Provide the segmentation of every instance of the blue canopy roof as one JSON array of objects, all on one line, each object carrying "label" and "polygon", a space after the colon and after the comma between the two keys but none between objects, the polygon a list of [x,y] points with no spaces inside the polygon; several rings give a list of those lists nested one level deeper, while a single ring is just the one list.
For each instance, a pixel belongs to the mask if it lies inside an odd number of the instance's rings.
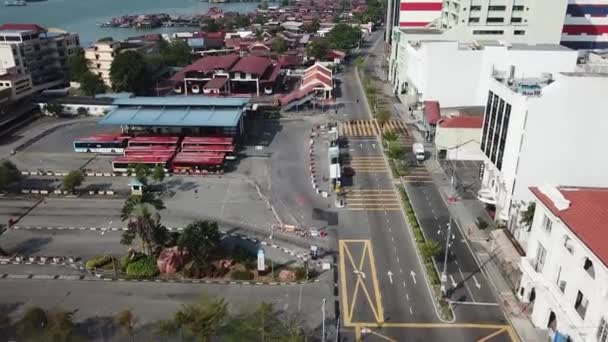
[{"label": "blue canopy roof", "polygon": [[155,108],[136,107],[130,108],[124,108],[118,107],[109,113],[98,122],[102,125],[124,125],[147,126],[167,126],[190,127],[233,127],[237,125],[242,113],[242,108],[217,108],[185,107],[169,108],[165,107]]}]

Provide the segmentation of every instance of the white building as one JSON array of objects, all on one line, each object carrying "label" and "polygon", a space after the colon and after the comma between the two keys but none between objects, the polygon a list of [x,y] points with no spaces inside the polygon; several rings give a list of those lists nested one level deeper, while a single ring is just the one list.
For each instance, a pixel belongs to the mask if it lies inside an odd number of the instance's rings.
[{"label": "white building", "polygon": [[483,117],[475,116],[460,115],[442,119],[439,123],[435,131],[435,137],[434,141],[439,159],[456,160],[483,160],[483,155],[480,149],[480,140]]},{"label": "white building", "polygon": [[122,43],[111,40],[100,40],[90,47],[84,49],[85,53],[85,58],[87,61],[89,70],[94,74],[99,76],[109,88],[112,86],[110,75],[110,68],[115,57],[118,53]]},{"label": "white building", "polygon": [[68,58],[80,51],[78,35],[67,33],[53,33],[35,24],[5,24],[0,26],[0,68],[5,70],[14,68],[17,75],[30,74],[34,92],[67,84]]},{"label": "white building", "polygon": [[535,212],[530,234],[526,257],[521,260],[522,279],[518,296],[523,301],[529,303],[530,318],[535,326],[542,329],[547,329],[553,341],[567,341],[555,337],[555,333],[568,338],[574,342],[608,342],[608,188],[581,188],[541,186],[529,189],[536,203]]},{"label": "white building", "polygon": [[509,44],[496,41],[477,41],[462,43],[455,41],[407,40],[404,35],[399,34],[399,38],[394,40],[389,71],[389,77],[396,93],[402,103],[410,105],[427,100],[435,100],[441,103],[442,108],[472,106],[481,106],[485,104],[488,86],[492,75],[507,75],[514,66],[515,77],[524,77],[528,75],[538,75],[544,72],[572,72],[576,70],[577,52],[555,44],[528,45],[515,43]]},{"label": "white building", "polygon": [[507,227],[524,248],[528,232],[519,224],[521,213],[532,199],[528,187],[545,182],[556,184],[576,184],[582,186],[608,186],[608,164],[603,156],[606,139],[608,97],[605,92],[608,87],[608,74],[578,73],[560,73],[539,78],[518,79],[495,78],[490,82],[481,140],[481,149],[484,154],[484,173],[478,198],[495,211],[495,220],[507,223]]}]

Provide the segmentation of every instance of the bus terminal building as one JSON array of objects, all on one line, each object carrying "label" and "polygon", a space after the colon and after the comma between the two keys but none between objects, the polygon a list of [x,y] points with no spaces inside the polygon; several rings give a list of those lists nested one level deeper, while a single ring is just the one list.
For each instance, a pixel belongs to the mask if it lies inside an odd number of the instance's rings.
[{"label": "bus terminal building", "polygon": [[247,112],[250,108],[250,99],[245,97],[180,96],[169,96],[165,97],[135,97],[114,100],[114,108],[98,122],[102,125],[109,125],[120,126],[123,133],[140,132],[154,134],[159,134],[199,136],[228,136],[236,138],[240,137],[244,131],[244,120]]}]

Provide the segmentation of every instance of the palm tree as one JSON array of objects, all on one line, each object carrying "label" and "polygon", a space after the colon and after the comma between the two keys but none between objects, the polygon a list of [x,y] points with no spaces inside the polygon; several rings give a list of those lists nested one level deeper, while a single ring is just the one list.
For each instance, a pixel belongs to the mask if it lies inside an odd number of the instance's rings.
[{"label": "palm tree", "polygon": [[136,322],[136,318],[131,310],[126,309],[120,312],[114,317],[114,321],[131,337],[131,341],[135,341],[134,332]]},{"label": "palm tree", "polygon": [[128,217],[127,231],[124,232],[120,243],[127,245],[131,244],[136,237],[140,237],[142,252],[147,255],[150,255],[152,251],[152,245],[155,240],[154,235],[156,230],[160,225],[160,216],[152,204],[145,203],[140,203],[134,205]]}]

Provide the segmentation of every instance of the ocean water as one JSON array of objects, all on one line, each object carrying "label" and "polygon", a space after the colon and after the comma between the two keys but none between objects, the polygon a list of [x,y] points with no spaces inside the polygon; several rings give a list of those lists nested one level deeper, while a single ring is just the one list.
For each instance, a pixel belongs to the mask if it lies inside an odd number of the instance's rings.
[{"label": "ocean water", "polygon": [[205,14],[210,7],[218,7],[226,11],[248,12],[255,9],[257,2],[214,4],[192,0],[51,0],[40,2],[29,2],[27,6],[19,7],[4,7],[4,0],[0,0],[0,23],[33,23],[49,28],[56,28],[80,34],[81,45],[86,47],[99,38],[111,36],[116,39],[123,39],[127,37],[150,33],[157,33],[192,30],[189,28],[161,28],[150,30],[142,30],[127,28],[98,28],[97,23],[106,22],[117,16],[133,14],[164,13],[182,15]]}]

